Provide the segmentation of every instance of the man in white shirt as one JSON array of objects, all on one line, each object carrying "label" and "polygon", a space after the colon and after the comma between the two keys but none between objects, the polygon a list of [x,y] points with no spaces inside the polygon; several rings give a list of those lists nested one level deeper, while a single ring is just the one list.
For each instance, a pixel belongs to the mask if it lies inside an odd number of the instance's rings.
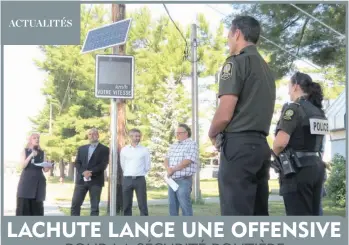
[{"label": "man in white shirt", "polygon": [[121,167],[123,171],[123,182],[122,186],[123,190],[123,206],[124,216],[132,216],[133,193],[135,190],[141,217],[142,216],[148,216],[148,214],[146,184],[145,176],[150,169],[151,163],[149,150],[145,147],[139,144],[141,137],[141,131],[137,129],[131,129],[130,134],[131,144],[124,147],[121,151],[120,155]]}]

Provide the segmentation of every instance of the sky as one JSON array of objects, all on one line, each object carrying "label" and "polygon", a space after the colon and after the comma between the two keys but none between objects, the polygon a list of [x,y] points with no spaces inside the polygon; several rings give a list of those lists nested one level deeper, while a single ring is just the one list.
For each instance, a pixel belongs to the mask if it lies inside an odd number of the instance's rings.
[{"label": "sky", "polygon": [[[39,50],[37,46],[10,46],[8,45],[4,47],[4,143],[4,156],[5,162],[17,162],[21,151],[25,145],[27,136],[31,129],[31,123],[28,117],[35,117],[42,108],[45,101],[44,97],[41,93],[41,89],[46,78],[46,74],[38,69],[34,63],[34,59],[41,60],[45,58]],[[182,26],[194,23],[198,13],[202,13],[209,19],[210,29],[213,30],[217,29],[223,17],[234,12],[229,4],[166,4],[167,7],[174,21],[179,22]],[[126,4],[126,12],[133,12],[134,10],[143,6],[148,6],[154,19],[167,14],[162,4]],[[215,100],[215,96],[211,90],[200,94],[200,99],[207,96]],[[283,88],[277,93],[287,100],[287,91]],[[211,83],[213,78],[199,79],[199,84],[207,83]],[[190,91],[190,81],[187,82],[188,93]],[[105,8],[111,8],[111,5],[106,4]],[[209,122],[206,120],[204,123],[206,126]],[[224,29],[227,35],[228,30]]]}]

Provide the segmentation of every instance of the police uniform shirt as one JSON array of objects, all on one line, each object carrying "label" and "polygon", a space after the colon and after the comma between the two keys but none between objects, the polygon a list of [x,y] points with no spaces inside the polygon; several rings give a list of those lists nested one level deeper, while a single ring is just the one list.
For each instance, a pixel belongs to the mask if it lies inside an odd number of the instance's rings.
[{"label": "police uniform shirt", "polygon": [[280,130],[284,131],[285,132],[289,135],[291,136],[295,130],[297,126],[299,121],[300,121],[298,108],[299,104],[293,103],[288,103],[284,105],[281,115],[280,119],[277,126],[276,133]]},{"label": "police uniform shirt", "polygon": [[[316,107],[309,102],[305,99],[301,97],[294,102],[285,104],[282,111],[281,115],[276,128],[276,134],[280,129],[290,135],[289,146],[295,150],[306,151],[316,151],[320,150],[319,145],[322,145],[323,137],[322,135],[311,134],[310,125],[310,117],[314,117],[326,119],[322,110]],[[301,102],[303,106],[308,108],[301,108]],[[306,114],[305,110],[307,110],[309,115]]]},{"label": "police uniform shirt", "polygon": [[238,96],[238,101],[231,121],[225,130],[227,132],[257,131],[268,135],[274,109],[276,93],[275,80],[270,69],[264,60],[258,52],[255,45],[250,45],[241,50],[240,54],[228,57],[222,69],[220,76],[218,97],[225,95],[234,95]]}]

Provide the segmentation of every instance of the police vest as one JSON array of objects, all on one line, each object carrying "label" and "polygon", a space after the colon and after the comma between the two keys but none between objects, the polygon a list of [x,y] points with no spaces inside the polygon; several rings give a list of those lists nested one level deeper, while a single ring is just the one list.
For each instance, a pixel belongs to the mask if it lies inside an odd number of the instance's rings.
[{"label": "police vest", "polygon": [[295,150],[310,152],[320,152],[322,149],[323,140],[325,135],[329,132],[329,128],[328,121],[323,110],[315,106],[310,102],[304,99],[301,99],[297,104],[300,106],[298,107],[301,121],[298,125],[295,131],[292,135],[290,139],[290,146]]}]

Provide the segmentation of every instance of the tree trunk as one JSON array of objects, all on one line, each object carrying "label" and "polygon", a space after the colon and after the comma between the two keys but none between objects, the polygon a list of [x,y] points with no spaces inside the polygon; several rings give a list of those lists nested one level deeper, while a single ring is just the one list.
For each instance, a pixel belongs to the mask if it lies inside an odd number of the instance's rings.
[{"label": "tree trunk", "polygon": [[65,171],[65,165],[63,161],[63,160],[62,158],[59,164],[60,174],[60,178],[64,178],[65,176],[64,171],[65,173],[64,169]]},{"label": "tree trunk", "polygon": [[53,166],[50,170],[50,176],[53,177],[54,177],[54,173],[55,165],[53,165]]},{"label": "tree trunk", "polygon": [[68,178],[71,180],[75,179],[74,178],[74,163],[70,162],[69,164],[68,173]]}]

